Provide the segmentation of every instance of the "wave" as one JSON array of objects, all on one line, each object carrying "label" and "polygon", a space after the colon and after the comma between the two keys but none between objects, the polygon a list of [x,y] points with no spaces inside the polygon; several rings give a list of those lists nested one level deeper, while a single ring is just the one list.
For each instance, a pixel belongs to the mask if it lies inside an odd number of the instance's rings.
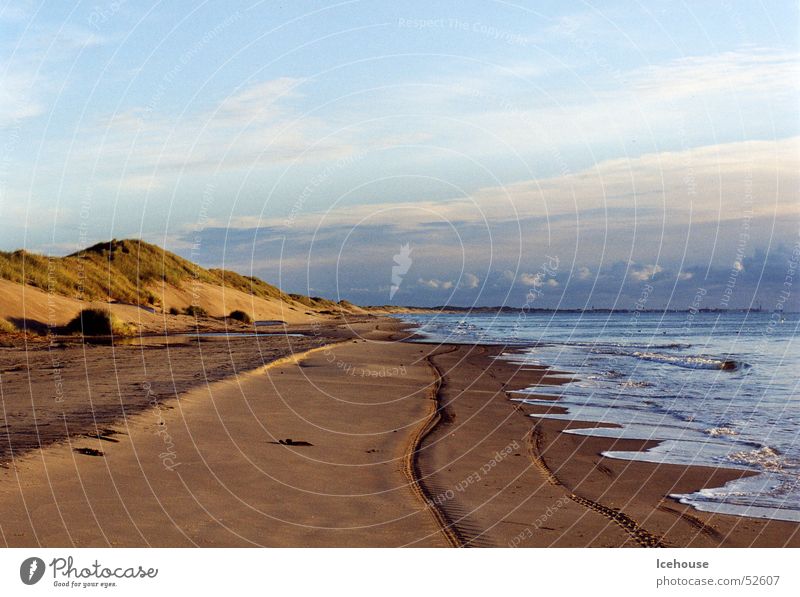
[{"label": "wave", "polygon": [[[749,363],[728,358],[720,358],[703,355],[680,355],[661,351],[682,350],[689,348],[690,344],[675,343],[646,345],[605,343],[571,342],[569,343],[550,343],[550,345],[556,345],[588,348],[590,353],[598,355],[625,356],[658,363],[694,369],[705,369],[734,371],[749,368]],[[623,373],[612,370],[604,374],[608,377],[625,376]],[[537,346],[546,346],[546,344],[540,344]]]},{"label": "wave", "polygon": [[739,435],[737,431],[731,428],[727,427],[715,427],[704,430],[706,431],[704,432],[713,437],[730,436],[734,436]]},{"label": "wave", "polygon": [[765,446],[760,448],[748,451],[740,451],[728,455],[728,459],[735,463],[755,466],[773,472],[781,472],[787,467],[793,469],[800,465],[800,461],[783,456],[778,450],[768,446]]},{"label": "wave", "polygon": [[[657,352],[650,350],[645,351],[633,350],[598,348],[594,348],[591,352],[595,354],[632,357],[647,361],[693,369],[727,370],[731,371],[745,369],[751,367],[748,363],[732,359],[719,358],[701,355],[680,355]],[[624,376],[624,374],[612,370],[606,373],[607,377]]]},{"label": "wave", "polygon": [[641,380],[630,380],[630,379],[622,383],[621,387],[626,389],[629,388],[642,388],[651,387],[654,385],[652,382]]},{"label": "wave", "polygon": [[703,356],[682,356],[651,352],[637,352],[632,352],[631,356],[644,360],[673,365],[686,368],[699,369],[737,370],[750,366],[746,363],[730,359],[722,359]]}]

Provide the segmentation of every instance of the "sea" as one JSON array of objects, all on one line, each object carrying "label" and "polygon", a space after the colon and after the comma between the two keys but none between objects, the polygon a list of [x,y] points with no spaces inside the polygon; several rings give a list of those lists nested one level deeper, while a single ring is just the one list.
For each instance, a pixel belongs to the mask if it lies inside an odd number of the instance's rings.
[{"label": "sea", "polygon": [[800,522],[800,342],[797,335],[800,315],[758,312],[674,312],[658,313],[635,311],[631,312],[539,312],[402,315],[402,319],[416,325],[426,341],[449,343],[488,343],[506,346],[502,358],[520,365],[545,365],[574,375],[575,381],[559,386],[530,388],[515,396],[526,401],[525,393],[550,396],[553,404],[567,409],[565,414],[531,415],[559,419],[616,424],[622,427],[591,427],[566,431],[580,435],[657,440],[661,443],[645,452],[607,451],[605,456],[618,459],[744,469],[758,473],[717,487],[703,487],[692,493],[670,496],[701,511]]}]

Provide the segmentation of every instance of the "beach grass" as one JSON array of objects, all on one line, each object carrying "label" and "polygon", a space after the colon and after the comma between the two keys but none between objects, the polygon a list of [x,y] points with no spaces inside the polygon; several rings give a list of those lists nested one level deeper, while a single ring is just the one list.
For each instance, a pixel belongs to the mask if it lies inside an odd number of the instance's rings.
[{"label": "beach grass", "polygon": [[105,336],[109,335],[124,336],[132,335],[137,330],[134,326],[121,320],[106,309],[98,308],[88,308],[83,310],[70,321],[67,325],[67,330],[73,333],[79,333],[85,336]]},{"label": "beach grass", "polygon": [[232,311],[227,318],[239,321],[246,324],[252,324],[253,320],[249,314],[242,310],[236,310]]},{"label": "beach grass", "polygon": [[52,257],[21,250],[0,253],[0,279],[29,285],[54,294],[90,301],[103,301],[156,306],[160,303],[157,290],[160,283],[180,287],[189,281],[198,281],[242,291],[257,297],[309,304],[305,301],[295,300],[279,289],[257,278],[221,269],[205,269],[160,247],[138,240],[111,240],[62,257]]},{"label": "beach grass", "polygon": [[206,309],[202,307],[195,305],[191,305],[186,307],[183,311],[184,314],[198,318],[204,317],[208,317],[209,315]]}]

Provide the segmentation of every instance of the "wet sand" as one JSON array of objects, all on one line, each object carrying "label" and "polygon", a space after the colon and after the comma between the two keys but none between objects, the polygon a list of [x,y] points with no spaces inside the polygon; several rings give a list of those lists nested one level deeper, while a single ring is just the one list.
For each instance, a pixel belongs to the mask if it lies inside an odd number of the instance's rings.
[{"label": "wet sand", "polygon": [[200,387],[112,426],[114,443],[95,438],[82,438],[52,446],[15,460],[12,467],[0,472],[0,538],[7,546],[447,546],[447,536],[416,489],[406,464],[417,432],[435,411],[432,370],[415,356],[421,349],[411,344],[385,342],[389,335],[369,324],[351,330],[355,338],[277,361],[261,369]]},{"label": "wet sand", "polygon": [[547,412],[551,405],[539,407],[513,402],[514,391],[539,383],[557,383],[565,376],[532,367],[520,367],[494,358],[501,350],[490,346],[441,346],[429,358],[445,380],[438,397],[446,414],[443,423],[425,440],[420,458],[425,484],[464,545],[538,547],[626,546],[705,547],[769,547],[800,546],[800,524],[700,512],[667,496],[719,485],[748,473],[744,471],[623,461],[600,456],[605,450],[641,450],[656,444],[637,440],[617,440],[560,433],[567,428],[596,426],[592,423],[530,418],[530,414]]},{"label": "wet sand", "polygon": [[[700,513],[665,496],[720,484],[745,472],[608,460],[599,454],[606,449],[641,449],[646,443],[583,437],[559,433],[572,423],[527,417],[541,408],[512,401],[514,390],[540,383],[562,383],[565,375],[535,367],[521,368],[496,359],[497,347],[418,344],[396,341],[404,335],[396,321],[366,319],[310,339],[289,337],[253,370],[219,380],[173,387],[153,398],[156,386],[138,387],[140,409],[122,419],[110,413],[99,437],[75,433],[14,458],[0,473],[0,542],[8,546],[621,546],[800,546],[799,524]],[[131,357],[113,375],[99,352],[96,359],[64,358],[63,373],[133,388],[142,381]],[[243,368],[245,347],[232,358],[225,344],[201,343],[204,366]],[[197,347],[174,370],[189,379]],[[139,350],[155,363],[167,349],[151,347]],[[132,399],[127,389],[111,393],[125,405]],[[2,390],[22,390],[3,373]],[[75,404],[76,413],[86,413],[87,404]]]},{"label": "wet sand", "polygon": [[[191,328],[183,332],[121,339],[115,341],[98,339],[85,343],[74,337],[19,337],[0,346],[0,388],[2,392],[2,406],[0,426],[0,467],[30,451],[72,437],[107,435],[109,425],[145,410],[154,399],[171,408],[168,402],[190,389],[254,369],[281,357],[327,343],[333,343],[352,336],[352,331],[344,323],[325,323],[315,326],[275,326],[272,334],[265,327],[258,336],[236,336],[235,333],[253,333],[253,327],[237,326],[228,337],[193,337]],[[219,325],[200,330],[206,333],[224,332],[226,326]],[[284,330],[306,336],[284,335]]]}]

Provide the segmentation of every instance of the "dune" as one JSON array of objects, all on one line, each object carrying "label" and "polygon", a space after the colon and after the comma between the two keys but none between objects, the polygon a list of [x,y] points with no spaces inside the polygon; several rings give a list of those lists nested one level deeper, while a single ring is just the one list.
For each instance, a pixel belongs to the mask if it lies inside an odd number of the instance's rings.
[{"label": "dune", "polygon": [[162,248],[139,240],[112,240],[63,257],[49,257],[24,251],[0,252],[0,317],[18,328],[41,333],[65,325],[85,307],[105,307],[123,322],[135,324],[141,332],[151,332],[187,328],[197,323],[195,316],[184,314],[188,308],[195,307],[210,318],[221,320],[234,310],[245,311],[254,321],[267,320],[298,324],[335,315],[364,315],[366,310],[345,301],[338,303],[322,298],[286,293],[262,280],[227,270],[204,268]]},{"label": "dune", "polygon": [[237,309],[247,312],[255,321],[264,320],[280,320],[290,323],[306,323],[320,316],[319,312],[303,305],[279,299],[267,299],[251,295],[243,291],[203,282],[192,282],[180,288],[166,284],[152,289],[159,298],[166,313],[171,308],[182,310],[192,305],[201,306],[211,317],[222,317]]}]

